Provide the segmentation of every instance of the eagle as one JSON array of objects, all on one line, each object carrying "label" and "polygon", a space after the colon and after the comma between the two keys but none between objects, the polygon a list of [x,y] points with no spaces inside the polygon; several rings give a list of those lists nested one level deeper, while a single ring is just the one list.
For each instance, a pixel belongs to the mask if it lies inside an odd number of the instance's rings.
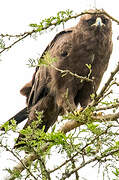
[{"label": "eagle", "polygon": [[[105,16],[104,9],[99,11],[90,9],[87,14],[82,15],[77,25],[73,27],[64,30],[58,33],[47,47],[43,53],[42,58],[44,58],[47,52],[51,58],[55,58],[57,60],[52,62],[52,65],[47,66],[43,65],[39,67],[37,66],[34,73],[31,81],[26,84],[20,91],[22,95],[26,96],[26,101],[27,107],[22,110],[10,119],[14,118],[17,124],[24,120],[24,119],[29,118],[23,128],[27,128],[33,121],[37,120],[37,112],[43,112],[42,123],[38,124],[38,128],[45,127],[44,131],[47,132],[48,129],[57,121],[58,115],[63,114],[76,110],[77,106],[79,105],[84,108],[91,102],[91,94],[96,92],[99,86],[104,73],[107,69],[113,45],[112,44],[112,23],[109,17]],[[72,73],[66,73],[63,77],[61,71],[68,72]],[[86,80],[76,77],[75,74],[80,77],[85,77]],[[19,135],[17,142],[19,141],[22,136],[23,135]],[[74,75],[70,74],[73,73]]]}]

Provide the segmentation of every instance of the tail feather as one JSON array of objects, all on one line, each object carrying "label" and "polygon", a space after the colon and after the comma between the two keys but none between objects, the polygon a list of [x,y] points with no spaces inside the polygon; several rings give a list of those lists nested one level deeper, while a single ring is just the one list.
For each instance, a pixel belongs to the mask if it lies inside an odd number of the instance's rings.
[{"label": "tail feather", "polygon": [[[14,116],[10,118],[7,122],[9,122],[9,124],[11,124],[10,120],[14,119],[16,122],[16,124],[18,124],[25,120],[28,116],[28,110],[26,106],[25,108],[20,111]],[[3,131],[5,130],[3,126],[0,130],[4,130]]]},{"label": "tail feather", "polygon": [[28,110],[26,106],[25,108],[20,111],[14,116],[7,121],[11,121],[9,120],[13,119],[17,122],[15,123],[18,124],[25,120],[28,116]]}]

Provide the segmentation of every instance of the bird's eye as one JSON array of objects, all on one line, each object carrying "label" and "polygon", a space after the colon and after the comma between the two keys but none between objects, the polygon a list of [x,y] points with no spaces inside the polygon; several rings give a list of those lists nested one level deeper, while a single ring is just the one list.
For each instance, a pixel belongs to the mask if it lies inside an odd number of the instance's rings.
[{"label": "bird's eye", "polygon": [[107,24],[108,23],[108,19],[104,17],[100,18],[102,19],[103,24]]},{"label": "bird's eye", "polygon": [[96,19],[97,18],[92,18],[87,20],[89,26],[90,24],[90,26],[95,23]]},{"label": "bird's eye", "polygon": [[68,55],[67,51],[63,51],[61,54],[61,56],[65,57],[66,56]]}]

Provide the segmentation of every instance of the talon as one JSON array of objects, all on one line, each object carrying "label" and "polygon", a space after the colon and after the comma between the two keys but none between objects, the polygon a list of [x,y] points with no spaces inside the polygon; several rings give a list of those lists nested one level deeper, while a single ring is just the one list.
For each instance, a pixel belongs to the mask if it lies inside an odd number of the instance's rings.
[{"label": "talon", "polygon": [[92,114],[95,116],[102,116],[103,114],[103,112],[100,112],[96,113],[96,112]]},{"label": "talon", "polygon": [[103,112],[99,112],[98,111],[97,116],[102,116],[103,114]]},{"label": "talon", "polygon": [[73,112],[75,116],[76,115],[77,116],[81,114],[79,113],[83,111],[83,107],[79,107],[81,108],[77,109]]}]

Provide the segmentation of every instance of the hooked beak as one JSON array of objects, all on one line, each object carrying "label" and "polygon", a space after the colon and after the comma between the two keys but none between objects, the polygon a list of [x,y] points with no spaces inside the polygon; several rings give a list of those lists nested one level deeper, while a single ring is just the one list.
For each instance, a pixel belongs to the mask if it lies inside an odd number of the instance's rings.
[{"label": "hooked beak", "polygon": [[104,25],[101,18],[99,17],[97,17],[96,21],[92,26],[100,27]]}]

